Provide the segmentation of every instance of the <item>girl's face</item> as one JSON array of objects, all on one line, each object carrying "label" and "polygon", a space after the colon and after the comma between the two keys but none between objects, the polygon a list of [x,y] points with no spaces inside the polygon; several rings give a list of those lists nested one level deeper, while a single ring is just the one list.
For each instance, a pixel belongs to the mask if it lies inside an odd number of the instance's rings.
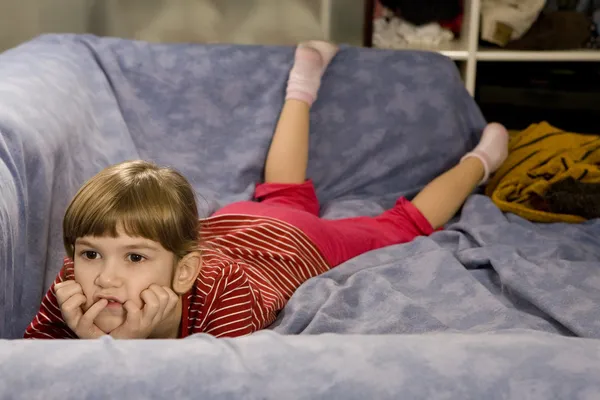
[{"label": "girl's face", "polygon": [[[172,279],[176,261],[175,255],[166,249],[159,243],[145,238],[128,236],[122,229],[117,229],[117,238],[109,237],[87,236],[80,238],[75,242],[74,263],[75,280],[82,288],[87,300],[83,308],[85,313],[93,304],[103,298],[109,299],[109,305],[96,317],[95,324],[107,334],[124,323],[126,319],[126,311],[122,305],[127,301],[132,301],[138,308],[142,309],[144,305],[140,295],[145,290],[152,284],[168,287],[172,287]],[[160,326],[156,330],[165,328]]]}]

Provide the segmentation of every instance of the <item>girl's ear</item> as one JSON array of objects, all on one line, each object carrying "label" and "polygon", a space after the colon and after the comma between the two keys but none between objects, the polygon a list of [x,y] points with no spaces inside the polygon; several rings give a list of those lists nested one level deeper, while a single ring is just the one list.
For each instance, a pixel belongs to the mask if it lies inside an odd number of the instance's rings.
[{"label": "girl's ear", "polygon": [[183,295],[192,288],[201,268],[201,253],[197,251],[188,254],[179,261],[175,267],[175,268],[172,286],[174,291],[179,295]]}]

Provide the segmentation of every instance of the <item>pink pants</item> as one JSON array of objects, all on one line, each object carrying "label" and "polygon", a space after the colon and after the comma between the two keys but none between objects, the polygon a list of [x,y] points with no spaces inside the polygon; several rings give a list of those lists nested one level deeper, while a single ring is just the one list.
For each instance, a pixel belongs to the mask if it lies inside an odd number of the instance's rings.
[{"label": "pink pants", "polygon": [[434,231],[431,225],[417,208],[404,198],[399,198],[394,207],[375,217],[360,217],[332,220],[320,219],[319,214],[320,207],[312,181],[308,180],[302,184],[288,184],[266,183],[257,185],[254,196],[256,201],[246,201],[233,203],[217,211],[214,215],[225,214],[241,214],[270,217],[289,223],[304,232],[315,244],[332,268],[352,258],[369,251],[396,244],[409,242],[418,236],[428,236]]}]

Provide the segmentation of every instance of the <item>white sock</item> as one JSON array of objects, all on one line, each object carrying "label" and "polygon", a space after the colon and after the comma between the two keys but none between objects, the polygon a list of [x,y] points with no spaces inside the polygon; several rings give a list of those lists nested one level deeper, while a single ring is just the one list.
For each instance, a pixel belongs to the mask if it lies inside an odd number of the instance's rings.
[{"label": "white sock", "polygon": [[294,64],[290,72],[286,94],[286,99],[295,99],[300,100],[312,105],[316,99],[318,91],[320,87],[322,77],[327,67],[338,51],[338,47],[332,43],[321,41],[310,41],[299,44],[296,50]]},{"label": "white sock", "polygon": [[461,161],[470,157],[476,157],[484,164],[484,176],[480,184],[483,184],[487,182],[491,174],[495,172],[502,164],[506,159],[508,155],[508,150],[509,136],[508,132],[504,126],[498,123],[490,123],[485,128],[479,143],[473,150],[462,157]]}]

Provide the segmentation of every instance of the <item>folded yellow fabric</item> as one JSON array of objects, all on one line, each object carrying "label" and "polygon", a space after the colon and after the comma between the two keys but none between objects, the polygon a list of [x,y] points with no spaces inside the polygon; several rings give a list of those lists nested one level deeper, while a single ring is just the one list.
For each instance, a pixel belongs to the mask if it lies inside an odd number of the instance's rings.
[{"label": "folded yellow fabric", "polygon": [[585,183],[600,183],[600,136],[571,133],[556,128],[545,122],[533,125],[511,137],[509,145],[509,155],[506,161],[490,180],[486,188],[486,193],[503,212],[510,212],[535,222],[565,222],[576,223],[584,221],[583,217],[572,215],[551,213],[545,209],[543,196],[551,185],[566,178],[571,177]]}]

